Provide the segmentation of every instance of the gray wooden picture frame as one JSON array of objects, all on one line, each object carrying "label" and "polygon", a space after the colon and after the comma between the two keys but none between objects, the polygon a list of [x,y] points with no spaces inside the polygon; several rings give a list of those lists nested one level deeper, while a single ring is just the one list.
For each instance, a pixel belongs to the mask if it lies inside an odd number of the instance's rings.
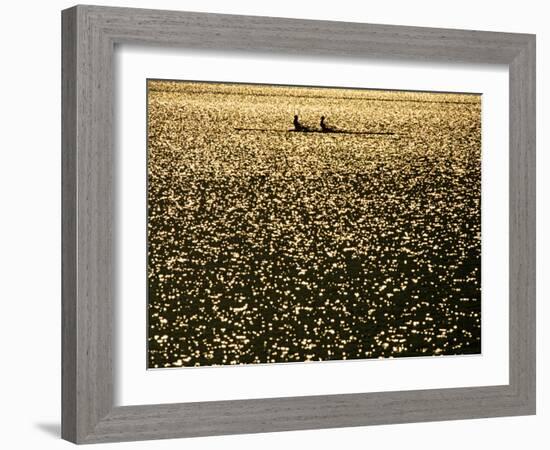
[{"label": "gray wooden picture frame", "polygon": [[[77,6],[62,12],[62,438],[77,443],[88,443],[247,433],[535,414],[535,35],[241,16],[89,6]],[[214,50],[356,58],[376,57],[426,61],[506,64],[509,69],[509,212],[510,275],[509,280],[509,384],[496,386],[222,401],[129,406],[114,406],[113,383],[114,240],[114,169],[113,56],[115,45],[127,43]]]}]

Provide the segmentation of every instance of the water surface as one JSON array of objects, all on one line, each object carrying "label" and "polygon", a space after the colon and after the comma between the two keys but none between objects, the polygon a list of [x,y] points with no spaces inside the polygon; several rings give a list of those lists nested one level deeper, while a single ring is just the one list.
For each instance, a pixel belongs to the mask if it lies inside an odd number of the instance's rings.
[{"label": "water surface", "polygon": [[[481,143],[481,97],[469,95],[204,83],[148,81],[148,364],[150,368],[234,364],[314,361],[413,356],[474,354],[481,352]],[[295,113],[303,125],[318,131],[321,114],[330,126],[345,133],[298,133],[290,131]]]}]

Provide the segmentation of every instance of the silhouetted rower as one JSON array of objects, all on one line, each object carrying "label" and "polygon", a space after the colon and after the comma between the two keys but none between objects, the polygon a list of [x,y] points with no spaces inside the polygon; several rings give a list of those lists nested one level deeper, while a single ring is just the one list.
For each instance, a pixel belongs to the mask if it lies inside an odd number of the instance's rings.
[{"label": "silhouetted rower", "polygon": [[300,123],[298,117],[298,115],[294,115],[294,120],[293,122],[295,131],[303,131],[304,129],[304,128]]},{"label": "silhouetted rower", "polygon": [[325,121],[325,117],[323,116],[321,116],[320,123],[321,130],[324,132],[328,132],[333,131],[333,129],[326,125],[324,121]]}]

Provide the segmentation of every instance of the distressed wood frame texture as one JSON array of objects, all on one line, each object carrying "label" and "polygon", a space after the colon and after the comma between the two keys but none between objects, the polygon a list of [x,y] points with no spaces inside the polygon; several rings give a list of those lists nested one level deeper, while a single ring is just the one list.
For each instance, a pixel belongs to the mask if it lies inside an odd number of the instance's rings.
[{"label": "distressed wood frame texture", "polygon": [[[77,443],[89,443],[247,433],[535,414],[535,35],[364,24],[89,6],[77,6],[62,12],[62,438]],[[510,218],[509,339],[509,384],[497,386],[223,401],[129,406],[114,406],[113,384],[114,238],[114,169],[113,56],[115,45],[126,43],[273,54],[315,55],[331,58],[389,58],[425,61],[507,64],[509,71],[510,102],[509,195]]]}]

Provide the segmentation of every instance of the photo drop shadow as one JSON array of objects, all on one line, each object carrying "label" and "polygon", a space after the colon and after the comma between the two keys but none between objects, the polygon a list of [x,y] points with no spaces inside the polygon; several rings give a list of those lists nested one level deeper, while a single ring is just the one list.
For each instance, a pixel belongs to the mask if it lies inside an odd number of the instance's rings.
[{"label": "photo drop shadow", "polygon": [[48,423],[39,423],[35,424],[35,427],[44,433],[51,436],[51,437],[60,438],[61,436],[61,424],[59,423],[55,423],[52,422]]}]

